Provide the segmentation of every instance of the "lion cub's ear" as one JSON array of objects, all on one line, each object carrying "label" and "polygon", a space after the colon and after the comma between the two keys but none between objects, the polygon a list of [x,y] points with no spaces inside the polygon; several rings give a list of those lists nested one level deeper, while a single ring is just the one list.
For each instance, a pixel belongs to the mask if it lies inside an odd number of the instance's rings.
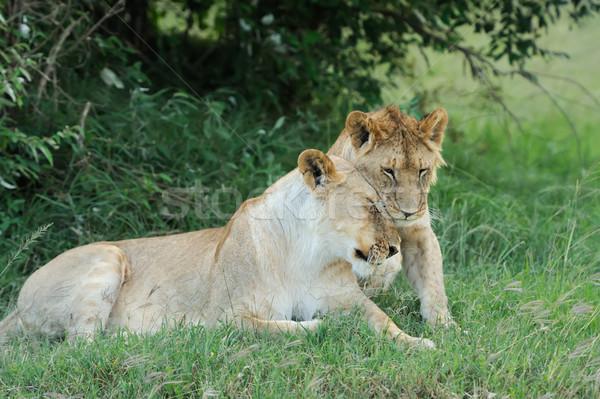
[{"label": "lion cub's ear", "polygon": [[302,152],[298,159],[298,166],[300,173],[302,173],[304,180],[309,187],[313,190],[321,188],[333,181],[337,181],[341,180],[341,176],[337,172],[331,159],[321,151],[310,149]]},{"label": "lion cub's ear", "polygon": [[448,116],[447,111],[443,108],[438,108],[424,116],[419,120],[418,125],[419,131],[423,138],[431,140],[441,149],[441,144],[443,140],[445,131],[448,121]]},{"label": "lion cub's ear", "polygon": [[376,141],[380,140],[382,136],[381,132],[377,124],[363,112],[359,111],[353,111],[348,116],[346,120],[345,130],[347,131],[350,136],[352,145],[358,150],[364,147],[365,150],[370,149]]}]

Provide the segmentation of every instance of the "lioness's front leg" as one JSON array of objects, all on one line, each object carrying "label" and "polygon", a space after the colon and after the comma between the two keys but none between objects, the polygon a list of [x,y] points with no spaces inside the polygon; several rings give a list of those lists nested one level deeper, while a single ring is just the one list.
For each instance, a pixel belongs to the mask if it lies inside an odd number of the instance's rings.
[{"label": "lioness's front leg", "polygon": [[413,337],[398,328],[391,318],[384,313],[379,307],[368,298],[364,294],[360,293],[360,297],[357,295],[349,300],[348,304],[352,303],[356,304],[349,307],[345,306],[345,311],[352,311],[357,306],[364,309],[363,318],[367,323],[379,333],[385,333],[386,337],[396,341],[400,346],[417,347],[428,349],[435,348],[435,344],[430,339]]},{"label": "lioness's front leg", "polygon": [[401,250],[403,258],[403,271],[411,286],[418,294],[421,304],[421,315],[430,325],[453,323],[448,308],[448,302],[444,286],[442,254],[438,241],[429,223],[407,227],[398,227],[397,229],[402,241]]},{"label": "lioness's front leg", "polygon": [[243,315],[236,318],[238,325],[243,328],[255,331],[265,331],[273,333],[288,332],[293,333],[316,329],[320,324],[320,320],[297,321],[289,320],[269,320],[261,319],[255,316],[247,315]]},{"label": "lioness's front leg", "polygon": [[329,310],[341,309],[344,314],[352,314],[358,309],[361,313],[363,319],[374,329],[379,333],[385,333],[386,337],[396,341],[399,346],[406,347],[435,348],[435,344],[430,339],[413,337],[399,329],[391,318],[384,313],[381,309],[362,292],[351,269],[349,264],[345,262],[338,262],[339,271],[331,281],[332,285],[328,289],[329,294],[326,298],[325,302]]}]

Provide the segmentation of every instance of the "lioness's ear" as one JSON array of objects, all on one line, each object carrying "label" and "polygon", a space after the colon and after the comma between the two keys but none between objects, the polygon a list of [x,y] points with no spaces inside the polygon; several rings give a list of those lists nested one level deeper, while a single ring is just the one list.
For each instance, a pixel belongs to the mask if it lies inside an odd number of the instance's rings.
[{"label": "lioness's ear", "polygon": [[340,180],[340,176],[336,171],[333,163],[329,157],[320,151],[312,149],[308,149],[301,153],[298,159],[298,167],[303,176],[304,180],[309,187],[313,190],[324,186],[330,182]]},{"label": "lioness's ear", "polygon": [[423,117],[418,123],[419,131],[423,138],[431,140],[440,148],[443,140],[444,134],[448,121],[448,114],[444,108],[438,108]]},{"label": "lioness's ear", "polygon": [[370,148],[375,142],[381,138],[381,132],[377,124],[363,112],[359,111],[353,111],[348,116],[346,120],[345,130],[347,131],[351,138],[351,143],[356,149],[360,149],[361,147]]}]

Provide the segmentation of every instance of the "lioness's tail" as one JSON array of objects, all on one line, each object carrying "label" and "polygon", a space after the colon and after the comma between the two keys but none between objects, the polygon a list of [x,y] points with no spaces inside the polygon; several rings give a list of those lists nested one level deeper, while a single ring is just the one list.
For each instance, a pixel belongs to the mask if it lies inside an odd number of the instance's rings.
[{"label": "lioness's tail", "polygon": [[5,343],[9,338],[17,335],[22,332],[22,326],[21,321],[18,315],[16,310],[7,316],[4,320],[0,321],[0,345]]}]

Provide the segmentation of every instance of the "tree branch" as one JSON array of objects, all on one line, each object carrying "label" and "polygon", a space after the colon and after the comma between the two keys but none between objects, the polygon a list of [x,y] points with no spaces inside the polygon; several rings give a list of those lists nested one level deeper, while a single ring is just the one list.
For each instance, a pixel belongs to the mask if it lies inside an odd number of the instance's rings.
[{"label": "tree branch", "polygon": [[[388,16],[399,22],[403,23],[410,27],[415,33],[432,40],[447,47],[448,51],[457,51],[463,54],[470,67],[474,77],[484,83],[489,87],[491,86],[485,72],[486,67],[495,75],[500,76],[508,76],[517,75],[523,78],[541,90],[550,100],[563,116],[569,125],[576,142],[578,161],[580,174],[583,167],[583,157],[581,145],[581,140],[577,128],[565,109],[559,104],[552,94],[535,79],[535,75],[528,71],[521,69],[517,69],[506,71],[501,70],[496,67],[494,63],[478,52],[472,49],[453,42],[448,39],[433,32],[428,29],[423,25],[410,18],[405,17],[404,15],[394,10],[383,8],[373,8],[372,11],[379,14]],[[499,103],[507,113],[515,122],[521,132],[525,132],[518,118],[508,107],[496,92],[492,90],[490,93],[493,99]],[[589,94],[598,103],[597,99],[590,93]]]},{"label": "tree branch", "polygon": [[40,100],[43,93],[48,82],[50,75],[54,73],[56,59],[60,50],[66,39],[77,25],[83,20],[83,16],[76,20],[71,23],[62,33],[57,42],[50,51],[44,72],[38,86],[38,94],[37,99]]},{"label": "tree branch", "polygon": [[65,55],[69,53],[80,45],[82,41],[89,37],[105,20],[118,13],[124,10],[124,6],[125,0],[119,0],[114,6],[110,8],[108,12],[99,19],[93,26],[61,55]]}]

